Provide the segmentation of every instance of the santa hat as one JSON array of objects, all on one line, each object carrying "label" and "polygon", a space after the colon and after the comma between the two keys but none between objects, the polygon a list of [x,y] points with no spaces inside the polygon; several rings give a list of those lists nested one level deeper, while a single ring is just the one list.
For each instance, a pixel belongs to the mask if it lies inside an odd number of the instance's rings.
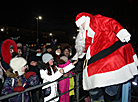
[{"label": "santa hat", "polygon": [[45,64],[46,63],[52,59],[53,59],[53,56],[51,54],[47,53],[42,56],[42,60]]},{"label": "santa hat", "polygon": [[75,22],[77,26],[78,27],[80,27],[85,21],[85,25],[89,26],[90,20],[90,18],[93,16],[91,14],[84,12],[80,13],[76,16],[76,22]]},{"label": "santa hat", "polygon": [[[82,24],[85,23],[85,30],[88,30],[88,35],[87,33],[88,36],[93,38],[94,40],[95,31],[94,33],[94,28],[93,28],[91,23],[90,20],[92,20],[93,16],[91,14],[84,12],[80,13],[76,16],[76,22],[75,22],[77,26],[77,27],[81,27]],[[93,39],[92,42],[93,44]]]},{"label": "santa hat", "polygon": [[22,67],[24,67],[27,63],[27,61],[22,57],[14,57],[16,58],[12,58],[10,61],[10,66],[13,70],[14,74],[16,70],[17,71],[19,75],[19,76],[24,74],[26,72],[22,72]]}]

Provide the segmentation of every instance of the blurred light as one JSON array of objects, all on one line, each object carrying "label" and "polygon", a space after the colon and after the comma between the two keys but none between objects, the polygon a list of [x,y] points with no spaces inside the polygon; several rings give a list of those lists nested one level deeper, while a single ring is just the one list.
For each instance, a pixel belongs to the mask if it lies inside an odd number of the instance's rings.
[{"label": "blurred light", "polygon": [[51,36],[52,36],[52,33],[48,34]]},{"label": "blurred light", "polygon": [[132,83],[133,85],[137,85],[137,83],[133,81]]},{"label": "blurred light", "polygon": [[42,19],[42,16],[37,17],[40,19]]},{"label": "blurred light", "polygon": [[76,39],[75,35],[74,37],[73,35],[73,39]]},{"label": "blurred light", "polygon": [[2,29],[1,27],[1,31],[4,31],[3,27]]}]

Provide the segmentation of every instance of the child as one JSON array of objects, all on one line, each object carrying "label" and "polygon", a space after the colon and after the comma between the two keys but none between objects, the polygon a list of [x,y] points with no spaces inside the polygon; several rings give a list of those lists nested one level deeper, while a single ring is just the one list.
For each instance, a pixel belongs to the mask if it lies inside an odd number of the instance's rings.
[{"label": "child", "polygon": [[[78,62],[76,61],[72,63],[71,63],[67,66],[62,69],[60,67],[60,69],[56,66],[53,64],[53,56],[50,54],[47,53],[43,55],[42,58],[43,63],[46,65],[46,70],[41,69],[40,72],[41,78],[43,79],[43,83],[54,81],[60,78],[63,74],[64,73],[68,72],[69,71],[75,67],[74,64],[75,64]],[[44,102],[45,102],[51,99],[52,98],[57,96],[57,82],[53,82],[53,83],[46,85],[42,87],[43,91],[45,89],[51,88],[51,92],[49,96],[46,97],[45,95],[44,100]],[[53,99],[55,100],[49,101],[52,102],[56,102],[60,99],[58,98]]]},{"label": "child", "polygon": [[[69,78],[66,78],[60,81],[59,82],[59,89],[62,95],[63,94],[62,96],[60,98],[60,102],[69,102],[69,92],[68,92],[65,94],[64,95],[63,93],[69,90],[70,80]],[[70,65],[70,60],[67,60],[69,59],[65,56],[60,57],[60,60],[57,61],[58,63],[59,68],[62,68],[68,65],[69,63]],[[72,72],[73,71],[69,72],[63,75],[63,77],[65,77],[69,76],[70,72],[71,74]]]},{"label": "child", "polygon": [[[29,72],[25,73],[25,69],[28,67],[26,67],[27,61],[22,57],[14,57],[16,58],[12,58],[10,62],[10,66],[11,68],[7,70],[6,74],[7,76],[6,81],[5,79],[4,85],[2,91],[2,95],[6,95],[14,92],[20,92],[26,90],[24,89],[30,86],[34,86],[38,84],[39,80],[36,74],[36,73],[33,72]],[[8,102],[22,102],[22,94],[19,94],[15,96],[8,99]],[[25,102],[29,102],[29,93],[27,92],[25,92],[24,95]]]}]

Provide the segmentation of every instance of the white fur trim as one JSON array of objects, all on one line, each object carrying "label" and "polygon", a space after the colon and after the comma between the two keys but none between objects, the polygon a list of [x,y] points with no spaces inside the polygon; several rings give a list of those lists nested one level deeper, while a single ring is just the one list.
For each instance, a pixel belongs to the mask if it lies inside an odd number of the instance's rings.
[{"label": "white fur trim", "polygon": [[133,57],[134,61],[138,67],[138,59],[136,53]]},{"label": "white fur trim", "polygon": [[129,32],[125,29],[121,29],[116,35],[121,41],[122,42],[128,42],[129,41],[131,36]]},{"label": "white fur trim", "polygon": [[90,47],[89,45],[86,55],[86,59],[90,59],[91,58],[90,51]]},{"label": "white fur trim", "polygon": [[82,53],[79,57],[79,58],[83,58],[85,54],[86,53]]},{"label": "white fur trim", "polygon": [[86,18],[87,17],[83,16],[82,17],[78,19],[75,23],[76,23],[77,27],[79,27],[85,22]]},{"label": "white fur trim", "polygon": [[[88,77],[87,73],[87,69],[86,67],[83,71],[83,86],[84,90],[87,90],[99,87],[103,87],[107,86],[112,85],[123,83],[131,79],[132,77],[133,79],[133,76],[138,74],[137,66],[135,62],[131,63],[122,67],[121,69],[114,71],[104,73],[92,75],[93,76]],[[133,58],[136,59],[136,57],[134,54]]]},{"label": "white fur trim", "polygon": [[74,64],[73,66],[71,62],[70,64],[64,67],[63,70],[64,68],[64,73],[66,73],[73,69],[75,67]]},{"label": "white fur trim", "polygon": [[85,30],[88,30],[89,28],[90,21],[90,17],[87,16],[85,19]]},{"label": "white fur trim", "polygon": [[77,53],[73,56],[72,60],[77,60],[78,58],[78,53]]}]

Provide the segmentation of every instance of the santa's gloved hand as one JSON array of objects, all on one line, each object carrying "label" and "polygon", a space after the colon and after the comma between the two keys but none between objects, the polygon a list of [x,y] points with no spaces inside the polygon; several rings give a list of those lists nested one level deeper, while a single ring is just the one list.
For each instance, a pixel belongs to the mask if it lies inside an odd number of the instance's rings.
[{"label": "santa's gloved hand", "polygon": [[16,86],[18,87],[14,87],[13,90],[15,92],[20,92],[25,90],[26,89],[22,86]]},{"label": "santa's gloved hand", "polygon": [[29,72],[25,73],[25,78],[27,79],[31,76],[35,76],[37,74],[34,72]]}]

